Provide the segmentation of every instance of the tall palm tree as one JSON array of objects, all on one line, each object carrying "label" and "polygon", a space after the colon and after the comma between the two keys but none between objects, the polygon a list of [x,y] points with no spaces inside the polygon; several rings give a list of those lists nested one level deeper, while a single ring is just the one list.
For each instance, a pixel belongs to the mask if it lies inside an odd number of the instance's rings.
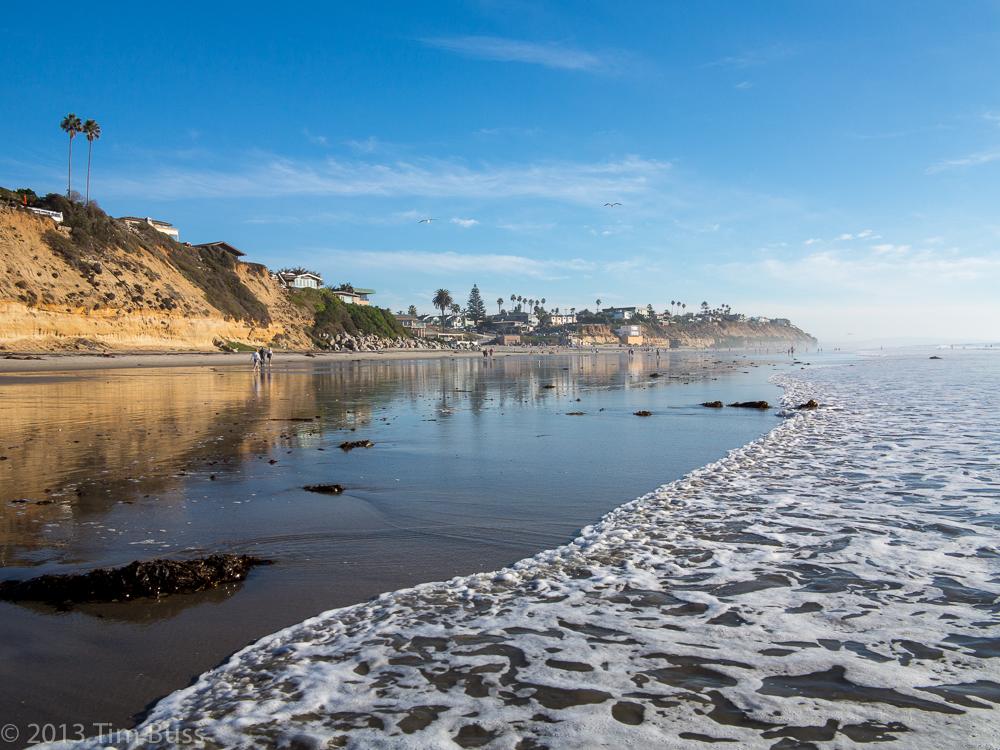
[{"label": "tall palm tree", "polygon": [[498,314],[502,314],[502,308],[504,301],[503,297],[498,297],[497,301],[496,301],[498,305]]},{"label": "tall palm tree", "polygon": [[544,308],[544,306],[546,302],[546,298],[542,298],[540,299],[540,303]]},{"label": "tall palm tree", "polygon": [[68,176],[67,199],[71,194],[72,149],[73,139],[77,133],[82,132],[83,124],[80,118],[72,113],[68,113],[62,120],[60,126],[69,136]]},{"label": "tall palm tree", "polygon": [[597,300],[596,298],[596,307],[598,308],[597,312],[599,312],[600,304],[601,306],[602,301],[599,297]]},{"label": "tall palm tree", "polygon": [[83,123],[82,130],[88,141],[88,157],[86,187],[85,200],[85,205],[89,205],[89,188],[93,142],[101,137],[101,127],[94,119],[88,119]]},{"label": "tall palm tree", "polygon": [[453,304],[454,301],[449,290],[441,288],[437,290],[432,300],[433,306],[441,310],[441,324],[444,325],[444,320],[449,306]]}]

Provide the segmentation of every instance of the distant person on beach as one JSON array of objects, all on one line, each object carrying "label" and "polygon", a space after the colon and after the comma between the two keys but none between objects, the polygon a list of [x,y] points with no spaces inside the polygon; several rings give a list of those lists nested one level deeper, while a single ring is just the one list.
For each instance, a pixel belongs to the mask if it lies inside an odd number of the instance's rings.
[{"label": "distant person on beach", "polygon": [[260,368],[261,364],[261,357],[259,352],[256,349],[252,354],[251,359],[253,372],[257,372]]},{"label": "distant person on beach", "polygon": [[270,368],[273,355],[273,350],[269,347],[265,351],[266,357],[266,364]]}]

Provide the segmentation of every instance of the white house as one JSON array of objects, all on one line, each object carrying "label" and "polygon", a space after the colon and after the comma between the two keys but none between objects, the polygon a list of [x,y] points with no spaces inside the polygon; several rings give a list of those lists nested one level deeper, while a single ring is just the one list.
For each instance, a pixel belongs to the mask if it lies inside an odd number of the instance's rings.
[{"label": "white house", "polygon": [[321,276],[305,271],[301,272],[283,271],[275,274],[275,277],[284,287],[301,289],[306,288],[311,288],[316,289],[322,287],[323,281]]},{"label": "white house", "polygon": [[368,306],[370,302],[368,297],[376,292],[372,289],[350,288],[352,289],[341,289],[331,290],[339,299],[347,304],[355,304],[363,306]]},{"label": "white house", "polygon": [[428,326],[426,322],[415,316],[405,315],[400,314],[395,316],[402,326],[410,331],[415,336],[424,338],[427,334],[427,330]]},{"label": "white house", "polygon": [[63,213],[35,207],[26,207],[27,210],[37,215],[43,216],[51,219],[56,223],[63,223]]},{"label": "white house", "polygon": [[613,320],[630,320],[636,313],[637,309],[634,305],[630,307],[616,307],[606,308],[601,311],[603,313],[610,316]]},{"label": "white house", "polygon": [[572,324],[576,324],[576,317],[575,313],[568,314],[552,313],[550,316],[552,326],[559,326]]},{"label": "white house", "polygon": [[170,223],[148,217],[136,217],[126,216],[119,219],[130,226],[138,226],[145,224],[170,237],[175,240],[179,240],[179,230]]}]

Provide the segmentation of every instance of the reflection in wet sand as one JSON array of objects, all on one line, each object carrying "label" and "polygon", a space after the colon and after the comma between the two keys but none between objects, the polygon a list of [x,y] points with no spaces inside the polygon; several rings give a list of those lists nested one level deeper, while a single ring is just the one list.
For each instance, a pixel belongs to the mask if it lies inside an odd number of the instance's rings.
[{"label": "reflection in wet sand", "polygon": [[[259,377],[239,368],[93,371],[79,376],[51,373],[0,377],[0,456],[0,550],[3,579],[69,572],[157,557],[196,557],[215,552],[247,553],[278,561],[272,568],[254,571],[240,588],[122,605],[86,605],[67,612],[0,603],[0,684],[10,685],[0,716],[26,721],[108,721],[127,726],[132,714],[256,638],[324,610],[365,600],[383,591],[499,566],[562,542],[606,511],[661,482],[715,458],[774,426],[774,414],[709,414],[696,404],[709,398],[775,400],[776,389],[765,382],[771,366],[755,369],[747,359],[718,363],[713,355],[638,357],[587,355],[509,357],[487,362],[472,359],[279,364]],[[334,497],[305,492],[304,485],[338,482],[346,489]],[[373,439],[375,448],[345,453],[336,446],[352,439]],[[98,694],[89,688],[95,673],[110,686]],[[631,416],[640,407],[655,413],[645,421]]]}]

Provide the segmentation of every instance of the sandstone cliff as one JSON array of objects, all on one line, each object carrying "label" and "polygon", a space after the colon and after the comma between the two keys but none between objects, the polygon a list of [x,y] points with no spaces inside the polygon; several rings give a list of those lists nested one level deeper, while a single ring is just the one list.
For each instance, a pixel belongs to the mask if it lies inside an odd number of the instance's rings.
[{"label": "sandstone cliff", "polygon": [[[814,346],[818,343],[815,338],[795,326],[768,323],[734,322],[723,321],[710,323],[694,322],[675,322],[667,326],[650,326],[642,323],[643,344],[665,348],[763,348],[782,349],[790,347]],[[608,325],[596,324],[580,325],[579,335],[575,336],[585,346],[617,344],[619,339]]]},{"label": "sandstone cliff", "polygon": [[264,266],[241,262],[224,251],[198,249],[179,244],[149,227],[131,228],[107,216],[96,207],[86,208],[66,204],[67,224],[60,227],[50,219],[18,209],[0,208],[0,345],[18,350],[99,349],[210,350],[221,342],[234,341],[252,345],[268,344],[285,347],[308,347],[311,342],[305,331],[313,323],[311,314],[293,304]]}]

